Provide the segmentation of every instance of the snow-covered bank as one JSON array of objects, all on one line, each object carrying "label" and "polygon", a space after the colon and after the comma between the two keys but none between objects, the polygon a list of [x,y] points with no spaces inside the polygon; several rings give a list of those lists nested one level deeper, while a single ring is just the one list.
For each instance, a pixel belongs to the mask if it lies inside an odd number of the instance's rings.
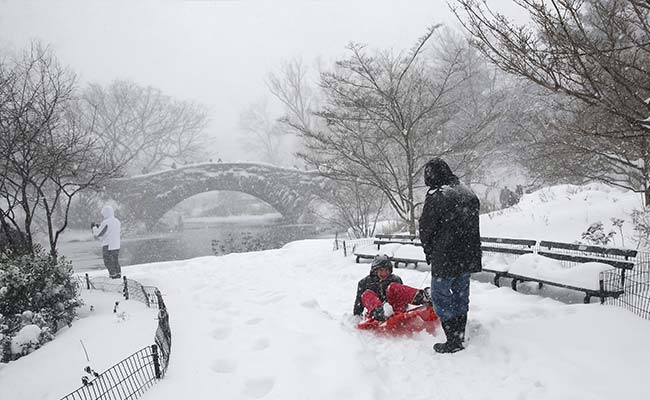
[{"label": "snow-covered bank", "polygon": [[[636,248],[638,240],[634,231],[631,216],[632,209],[643,209],[642,194],[594,183],[585,186],[567,185],[559,185],[524,195],[518,204],[510,208],[481,216],[481,236],[509,237],[561,241],[571,243],[581,238],[581,234],[594,222],[602,222],[606,230],[616,232],[611,245],[621,247]],[[612,217],[623,219],[623,238],[611,222]]]}]

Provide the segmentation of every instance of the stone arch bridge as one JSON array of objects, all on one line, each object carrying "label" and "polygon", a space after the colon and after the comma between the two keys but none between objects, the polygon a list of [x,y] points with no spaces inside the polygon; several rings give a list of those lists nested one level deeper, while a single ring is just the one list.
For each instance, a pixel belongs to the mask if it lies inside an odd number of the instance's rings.
[{"label": "stone arch bridge", "polygon": [[324,198],[332,191],[331,182],[314,171],[304,171],[296,169],[276,167],[268,164],[242,163],[204,163],[185,166],[174,169],[127,178],[114,179],[108,182],[104,189],[105,194],[116,201],[122,206],[121,213],[125,219],[140,221],[151,227],[167,212],[182,201],[200,193],[219,190],[243,192],[265,201],[282,215],[289,222],[301,222],[309,205],[316,197]]}]

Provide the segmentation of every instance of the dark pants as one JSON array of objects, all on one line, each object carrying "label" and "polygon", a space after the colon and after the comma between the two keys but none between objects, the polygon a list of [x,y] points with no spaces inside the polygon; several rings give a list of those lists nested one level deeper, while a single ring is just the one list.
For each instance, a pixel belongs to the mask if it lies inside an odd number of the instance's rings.
[{"label": "dark pants", "polygon": [[112,278],[121,276],[121,268],[119,264],[119,249],[112,250],[108,250],[108,246],[102,246],[102,252],[104,264],[109,273],[109,276]]},{"label": "dark pants", "polygon": [[445,278],[433,277],[431,283],[431,295],[435,310],[442,321],[447,321],[453,319],[462,315],[467,314],[469,307],[469,282],[470,274],[466,273],[457,277]]}]

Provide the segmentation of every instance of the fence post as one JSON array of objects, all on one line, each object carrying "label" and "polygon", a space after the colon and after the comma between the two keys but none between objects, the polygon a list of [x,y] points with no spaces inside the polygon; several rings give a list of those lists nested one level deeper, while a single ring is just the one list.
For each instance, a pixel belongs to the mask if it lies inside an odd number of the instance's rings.
[{"label": "fence post", "polygon": [[144,286],[142,285],[140,285],[140,287],[143,293],[146,303],[147,307],[150,307],[150,300],[148,295],[146,291]]},{"label": "fence post", "polygon": [[338,232],[335,232],[335,250],[339,251],[338,236]]},{"label": "fence post", "polygon": [[154,344],[151,347],[152,353],[152,357],[154,366],[154,370],[156,379],[160,379],[161,377],[161,373],[157,346],[158,345]]},{"label": "fence post", "polygon": [[88,273],[85,273],[85,278],[87,290],[90,290],[91,286],[90,285],[90,281]]},{"label": "fence post", "polygon": [[128,300],[129,298],[128,286],[127,277],[125,276],[123,276],[123,294],[125,299]]},{"label": "fence post", "polygon": [[343,243],[343,247],[344,257],[347,257],[347,253],[346,242],[344,239]]}]

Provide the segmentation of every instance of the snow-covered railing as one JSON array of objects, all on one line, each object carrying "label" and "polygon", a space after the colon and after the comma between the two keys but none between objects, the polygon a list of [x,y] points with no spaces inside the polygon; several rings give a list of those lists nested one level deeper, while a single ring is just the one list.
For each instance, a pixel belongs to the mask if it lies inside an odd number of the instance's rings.
[{"label": "snow-covered railing", "polygon": [[103,277],[91,278],[86,274],[84,279],[79,282],[87,288],[91,289],[121,293],[127,299],[137,300],[143,302],[149,307],[156,304],[158,308],[158,325],[154,338],[154,344],[143,348],[101,373],[90,370],[92,380],[86,377],[82,380],[83,386],[65,396],[60,400],[80,400],[111,399],[118,400],[137,399],[150,387],[165,375],[168,367],[171,351],[171,332],[169,324],[169,316],[160,291],[155,286],[145,286],[134,280],[124,278],[120,281]]}]

